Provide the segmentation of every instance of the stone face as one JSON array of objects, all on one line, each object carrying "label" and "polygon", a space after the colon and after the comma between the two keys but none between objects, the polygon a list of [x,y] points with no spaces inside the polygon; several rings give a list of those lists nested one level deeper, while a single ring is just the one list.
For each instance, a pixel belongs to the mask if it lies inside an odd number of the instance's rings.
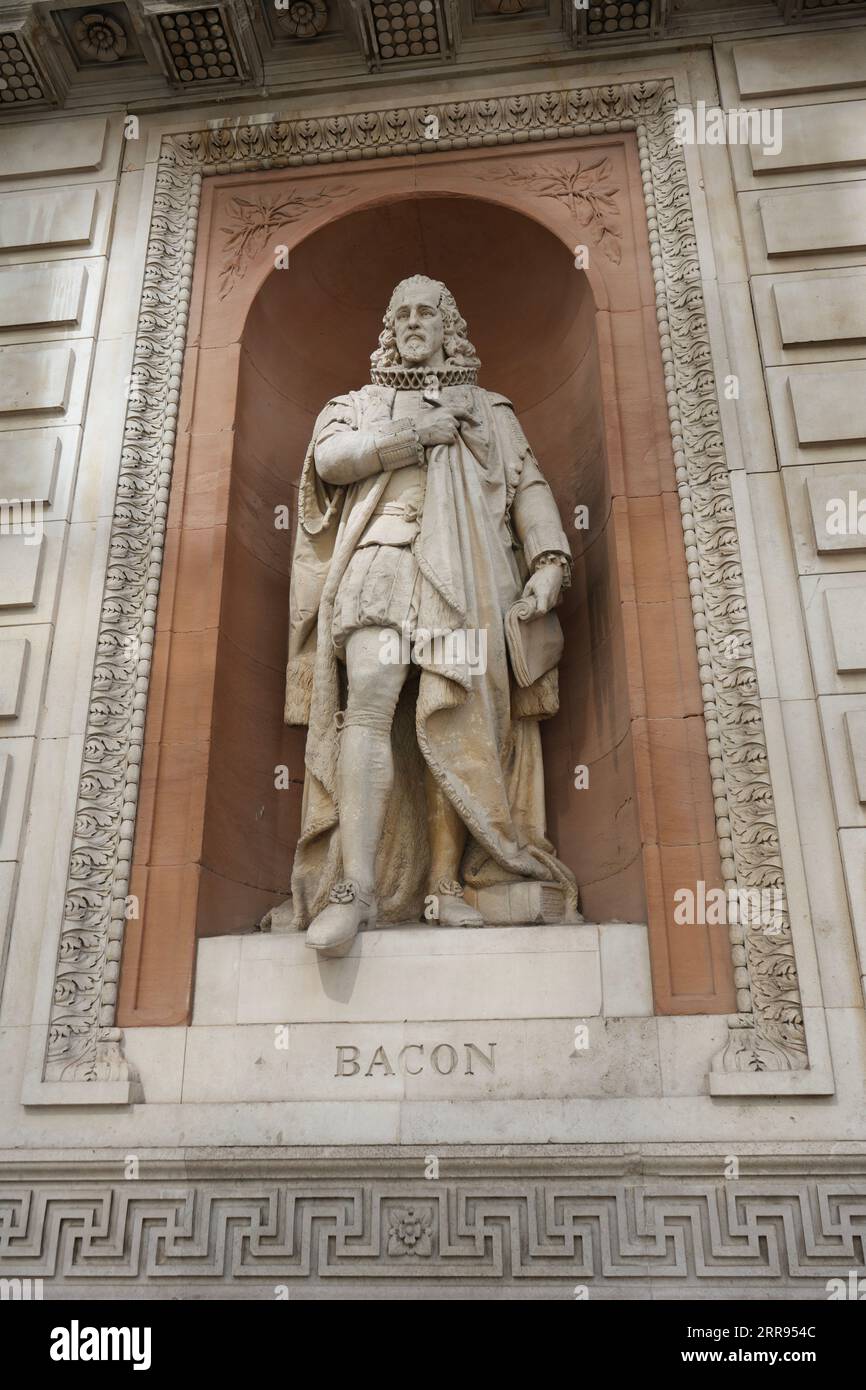
[{"label": "stone face", "polygon": [[837,374],[792,371],[789,378],[789,388],[792,400],[797,434],[800,443],[804,445],[866,440],[866,368]]},{"label": "stone face", "polygon": [[823,343],[838,340],[866,338],[866,274],[833,278],[812,277],[808,280],[776,282],[773,290],[782,341],[786,346],[808,343]]},{"label": "stone face", "polygon": [[847,710],[844,715],[844,724],[846,733],[858,800],[862,804],[866,804],[866,710]]},{"label": "stone face", "polygon": [[[36,731],[43,711],[45,669],[54,632],[50,623],[23,623],[18,620],[25,614],[9,612],[6,616],[15,619],[13,627],[0,628],[0,688],[9,692],[4,698],[5,732],[18,737],[32,736]],[[8,650],[8,662],[5,654]]]},{"label": "stone face", "polygon": [[5,814],[12,769],[12,754],[4,750],[0,752],[0,835],[4,835],[5,827]]},{"label": "stone face", "polygon": [[[848,570],[838,573],[821,573],[801,577],[800,584],[815,689],[818,695],[837,695],[858,693],[866,689],[866,676],[857,669],[844,675],[838,671],[837,658],[852,654],[848,649],[845,627],[852,612],[862,611],[859,600],[866,578],[862,572]],[[831,612],[837,616],[838,651],[831,627]],[[828,595],[840,595],[838,603],[828,602]],[[849,594],[855,595],[853,601],[846,603],[844,597]]]},{"label": "stone face", "polygon": [[29,430],[0,432],[0,497],[8,499],[31,499],[47,505],[53,500],[62,446],[61,437],[53,430]]},{"label": "stone face", "polygon": [[[523,927],[385,929],[361,932],[345,959],[320,964],[305,944],[304,933],[245,937],[241,944],[235,1022],[242,1023],[389,1021],[440,1019],[575,1018],[599,1014],[603,1008],[598,928],[591,926],[533,926]],[[213,996],[200,998],[207,1017],[215,1016],[215,1001],[228,993],[210,966],[206,976]],[[635,965],[641,984],[635,978],[631,1001],[631,1011],[640,1012],[645,1001],[646,971]],[[620,981],[622,1001],[630,994],[624,981]],[[207,957],[209,942],[202,942],[199,948]]]},{"label": "stone face", "polygon": [[101,162],[106,142],[107,120],[102,116],[63,120],[62,134],[53,125],[45,122],[7,126],[4,131],[4,147],[0,179],[7,179],[97,169]]},{"label": "stone face", "polygon": [[68,403],[75,358],[73,350],[65,346],[41,345],[37,347],[28,345],[0,347],[0,414],[14,415],[30,412],[60,412],[65,410]]},{"label": "stone face", "polygon": [[360,1103],[398,1101],[403,1103],[516,1101],[543,1096],[552,1100],[578,1097],[653,1096],[660,1092],[655,1020],[649,1018],[594,1019],[468,1019],[460,1021],[252,1025],[232,1028],[194,1027],[188,1031],[184,1068],[183,1099],[188,1103],[214,1103],[323,1101],[338,1104],[347,1141],[352,1133],[352,1113]]},{"label": "stone face", "polygon": [[0,719],[16,718],[20,710],[29,648],[29,643],[25,638],[0,637]]},{"label": "stone face", "polygon": [[733,56],[740,94],[744,97],[779,96],[787,93],[829,90],[835,88],[866,85],[866,33],[854,29],[843,34],[825,33],[789,36],[781,44],[777,36],[762,40],[733,44]]},{"label": "stone face", "polygon": [[839,836],[846,883],[852,914],[852,925],[857,947],[862,977],[866,975],[866,828],[841,828]]},{"label": "stone face", "polygon": [[80,324],[87,284],[87,269],[82,265],[61,262],[54,265],[31,265],[0,268],[0,329],[17,327],[72,326]]},{"label": "stone face", "polygon": [[194,1016],[184,1068],[184,1098],[189,1102],[283,1099],[476,1098],[654,1093],[659,1085],[646,928],[640,924],[466,928],[420,927],[361,932],[344,960],[316,961],[298,933],[203,940],[199,943]]},{"label": "stone face", "polygon": [[825,595],[836,669],[841,674],[866,671],[866,582],[861,586],[842,589],[828,589]]},{"label": "stone face", "polygon": [[0,861],[17,860],[19,856],[35,742],[32,738],[5,736],[13,731],[6,726],[0,726],[0,760]]},{"label": "stone face", "polygon": [[5,251],[55,247],[88,243],[93,235],[96,207],[96,189],[81,187],[0,195],[0,249]]},{"label": "stone face", "polygon": [[823,744],[826,754],[837,825],[841,828],[866,827],[866,812],[858,788],[858,778],[862,770],[864,750],[859,718],[866,706],[863,694],[823,695],[818,700]]},{"label": "stone face", "polygon": [[606,1017],[617,1018],[639,1015],[652,1016],[654,1011],[649,951],[646,931],[642,926],[623,923],[604,924],[599,930],[602,978],[602,1009]]},{"label": "stone face", "polygon": [[759,144],[750,144],[749,151],[754,174],[806,169],[845,168],[866,162],[866,102],[846,102],[786,108],[782,111],[782,133],[781,148],[777,154]]},{"label": "stone face", "polygon": [[43,538],[19,535],[1,535],[0,540],[0,608],[25,606],[30,607],[36,603],[43,550]]},{"label": "stone face", "polygon": [[768,255],[772,257],[800,253],[858,249],[866,246],[866,183],[855,183],[838,186],[826,186],[819,189],[798,189],[789,193],[761,198],[759,206]]},{"label": "stone face", "polygon": [[866,546],[866,468],[861,472],[842,474],[822,470],[820,476],[808,476],[805,482],[813,528],[815,549],[822,554],[864,550]]}]

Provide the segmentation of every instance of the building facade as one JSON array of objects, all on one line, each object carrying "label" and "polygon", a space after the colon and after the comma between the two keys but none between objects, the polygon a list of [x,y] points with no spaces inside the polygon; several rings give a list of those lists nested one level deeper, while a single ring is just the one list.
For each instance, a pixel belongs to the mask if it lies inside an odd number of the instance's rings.
[{"label": "building facade", "polygon": [[[0,3],[0,953],[0,1275],[43,1280],[46,1298],[820,1298],[866,1269],[866,4],[801,0],[620,0],[584,6],[535,0],[232,0],[198,11],[164,0],[82,5]],[[363,383],[392,285],[417,269],[450,285],[481,354],[484,385],[511,400],[553,490],[574,556],[558,714],[543,729],[549,833],[578,880],[584,924],[558,923],[530,904],[523,924],[474,931],[418,926],[364,933],[343,961],[318,961],[274,909],[286,896],[301,812],[304,731],[283,724],[289,577],[301,462],[322,403]]]}]

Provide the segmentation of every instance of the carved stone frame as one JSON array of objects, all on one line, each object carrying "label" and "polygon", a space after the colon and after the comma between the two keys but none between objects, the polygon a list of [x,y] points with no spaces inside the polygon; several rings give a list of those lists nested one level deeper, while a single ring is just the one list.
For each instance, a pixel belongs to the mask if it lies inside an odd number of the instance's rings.
[{"label": "carved stone frame", "polygon": [[[671,78],[282,122],[272,121],[165,136],[160,153],[91,692],[46,1050],[37,1081],[24,1096],[27,1103],[126,1103],[134,1096],[135,1078],[123,1054],[122,1032],[115,1025],[115,1009],[136,807],[202,178],[223,174],[534,142],[611,132],[636,131],[646,207],[671,434],[680,500],[720,850],[726,889],[776,889],[785,903],[783,870],[730,484],[722,438],[684,152],[674,137],[675,91]],[[742,1073],[803,1071],[810,1066],[787,906],[772,927],[740,923],[730,927],[738,1012],[729,1018],[729,1042],[712,1064],[714,1092],[757,1090]],[[427,139],[431,115],[438,119],[439,139]]]}]

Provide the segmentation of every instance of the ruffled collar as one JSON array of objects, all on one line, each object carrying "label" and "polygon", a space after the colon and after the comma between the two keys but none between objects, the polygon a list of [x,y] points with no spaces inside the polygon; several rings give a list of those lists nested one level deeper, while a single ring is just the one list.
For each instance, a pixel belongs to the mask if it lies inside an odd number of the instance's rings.
[{"label": "ruffled collar", "polygon": [[398,365],[385,367],[379,366],[371,368],[371,380],[373,384],[408,390],[421,390],[456,385],[477,385],[477,367],[462,365],[447,365],[436,371],[421,367],[412,367]]}]

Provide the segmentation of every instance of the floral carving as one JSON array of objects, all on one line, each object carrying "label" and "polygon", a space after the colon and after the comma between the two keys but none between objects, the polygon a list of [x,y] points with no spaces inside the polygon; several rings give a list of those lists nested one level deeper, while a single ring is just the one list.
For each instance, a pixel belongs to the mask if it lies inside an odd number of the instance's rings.
[{"label": "floral carving", "polygon": [[286,10],[282,5],[278,8],[276,19],[280,30],[290,36],[301,40],[315,38],[326,29],[328,21],[328,10],[325,0],[293,0]]},{"label": "floral carving", "polygon": [[349,187],[330,190],[323,189],[313,192],[298,192],[270,199],[261,196],[252,198],[234,197],[229,204],[229,223],[220,229],[226,234],[225,245],[228,257],[220,273],[220,299],[225,298],[244,274],[248,265],[265,247],[272,233],[293,223],[313,208],[322,206],[352,191]]},{"label": "floral carving", "polygon": [[97,11],[87,13],[74,23],[73,30],[74,38],[82,53],[90,60],[105,63],[117,61],[124,56],[127,50],[127,39],[122,26],[113,16]]},{"label": "floral carving", "polygon": [[401,1209],[394,1209],[389,1216],[387,1253],[392,1256],[400,1256],[411,1254],[422,1257],[428,1257],[432,1254],[433,1210],[428,1207],[409,1207]]},{"label": "floral carving", "polygon": [[488,176],[514,186],[523,186],[540,197],[555,199],[567,208],[581,230],[587,234],[590,245],[597,246],[614,265],[620,263],[622,234],[615,197],[619,189],[613,182],[610,159],[602,158],[593,163],[582,165],[578,160],[571,166],[552,166],[545,170],[526,171],[509,166],[503,171]]},{"label": "floral carving", "polygon": [[356,901],[357,895],[355,884],[350,880],[340,880],[332,885],[329,892],[329,902],[344,905],[352,904]]}]

